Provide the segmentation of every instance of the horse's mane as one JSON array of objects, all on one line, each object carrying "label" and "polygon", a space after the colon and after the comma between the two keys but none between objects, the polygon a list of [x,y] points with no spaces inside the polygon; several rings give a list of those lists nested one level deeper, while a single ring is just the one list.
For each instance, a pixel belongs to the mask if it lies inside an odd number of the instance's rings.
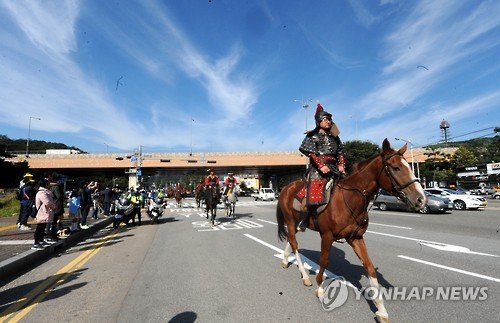
[{"label": "horse's mane", "polygon": [[350,174],[353,174],[360,171],[373,161],[376,158],[380,156],[380,154],[377,154],[365,160],[353,164]]}]

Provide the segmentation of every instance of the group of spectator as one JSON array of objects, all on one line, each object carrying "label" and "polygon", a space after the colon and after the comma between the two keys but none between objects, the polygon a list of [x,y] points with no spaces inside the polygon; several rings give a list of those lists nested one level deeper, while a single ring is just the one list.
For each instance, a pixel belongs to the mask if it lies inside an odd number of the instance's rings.
[{"label": "group of spectator", "polygon": [[44,173],[43,177],[36,182],[32,174],[26,173],[20,183],[18,198],[20,201],[20,210],[17,225],[20,230],[31,230],[28,221],[30,217],[36,218],[37,226],[34,235],[34,245],[31,249],[41,250],[48,245],[55,243],[59,240],[57,233],[60,223],[59,221],[62,217],[64,213],[64,195],[63,186],[60,177],[57,173]]},{"label": "group of spectator", "polygon": [[[32,249],[38,250],[42,250],[49,245],[57,242],[60,238],[58,233],[65,235],[62,224],[62,220],[65,208],[65,201],[64,184],[60,176],[55,173],[44,173],[43,178],[36,181],[32,174],[26,173],[20,183],[18,197],[20,201],[20,209],[17,224],[18,228],[24,231],[32,229],[28,223],[30,217],[35,218],[36,224],[36,228],[34,234],[34,244]],[[104,215],[108,216],[114,199],[117,197],[118,193],[115,189],[112,190],[107,187],[103,189],[98,182],[82,182],[78,189],[73,189],[68,197],[69,216],[71,220],[71,225],[69,231],[74,232],[83,229],[88,229],[87,219],[92,208],[93,210],[91,216],[96,220],[100,209]]]}]

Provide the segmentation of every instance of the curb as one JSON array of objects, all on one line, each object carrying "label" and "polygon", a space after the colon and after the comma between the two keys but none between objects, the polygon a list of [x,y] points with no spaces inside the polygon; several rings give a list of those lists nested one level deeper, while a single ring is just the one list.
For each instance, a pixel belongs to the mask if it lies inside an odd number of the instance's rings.
[{"label": "curb", "polygon": [[58,242],[49,246],[42,251],[34,250],[28,250],[4,261],[0,262],[0,280],[3,280],[15,274],[30,268],[41,260],[50,258],[55,253],[68,248],[85,239],[111,224],[113,220],[112,215],[95,223],[86,230],[82,230],[62,239]]}]

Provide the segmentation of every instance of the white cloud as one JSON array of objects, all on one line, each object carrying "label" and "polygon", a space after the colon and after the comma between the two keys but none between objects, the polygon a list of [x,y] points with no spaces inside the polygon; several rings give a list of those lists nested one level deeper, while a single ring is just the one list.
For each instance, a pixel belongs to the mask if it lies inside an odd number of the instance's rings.
[{"label": "white cloud", "polygon": [[[458,72],[461,68],[460,63],[467,57],[473,55],[481,55],[499,43],[500,39],[493,43],[482,42],[480,37],[500,26],[500,20],[496,17],[500,11],[500,3],[495,1],[484,2],[470,13],[465,6],[467,2],[422,1],[402,24],[387,37],[387,45],[384,56],[388,63],[384,70],[384,74],[378,85],[370,92],[365,95],[356,105],[365,112],[364,119],[379,118],[389,113],[400,110],[421,98]],[[424,65],[426,68],[417,68]]]}]

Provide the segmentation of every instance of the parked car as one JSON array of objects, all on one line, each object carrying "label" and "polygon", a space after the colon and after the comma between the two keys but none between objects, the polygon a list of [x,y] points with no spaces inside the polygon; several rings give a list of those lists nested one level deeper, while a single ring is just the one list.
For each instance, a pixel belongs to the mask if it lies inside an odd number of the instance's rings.
[{"label": "parked car", "polygon": [[495,193],[496,191],[494,188],[486,186],[481,186],[477,188],[471,190],[471,193],[477,195],[490,195]]},{"label": "parked car", "polygon": [[459,194],[465,194],[469,195],[472,193],[468,190],[463,188],[457,187],[459,188],[449,188],[451,189],[458,193]]},{"label": "parked car", "polygon": [[[382,189],[380,193],[374,202],[373,205],[377,207],[382,211],[389,210],[394,210],[411,211],[405,202],[390,194],[383,190]],[[438,213],[445,213],[445,212],[453,209],[453,204],[448,198],[436,196],[426,192],[427,199],[427,203],[419,212],[424,214],[433,212]]]},{"label": "parked car", "polygon": [[257,193],[252,194],[252,196],[257,202],[257,200],[261,200],[263,201],[268,200],[273,201],[275,198],[275,193],[273,189],[269,188],[260,188]]},{"label": "parked car", "polygon": [[423,191],[442,197],[446,197],[450,199],[454,204],[454,208],[458,210],[473,209],[483,209],[487,206],[487,202],[485,198],[479,196],[475,196],[464,194],[457,194],[457,192],[450,189],[442,188],[427,188]]},{"label": "parked car", "polygon": [[500,192],[496,192],[492,194],[491,197],[493,199],[500,199]]}]

